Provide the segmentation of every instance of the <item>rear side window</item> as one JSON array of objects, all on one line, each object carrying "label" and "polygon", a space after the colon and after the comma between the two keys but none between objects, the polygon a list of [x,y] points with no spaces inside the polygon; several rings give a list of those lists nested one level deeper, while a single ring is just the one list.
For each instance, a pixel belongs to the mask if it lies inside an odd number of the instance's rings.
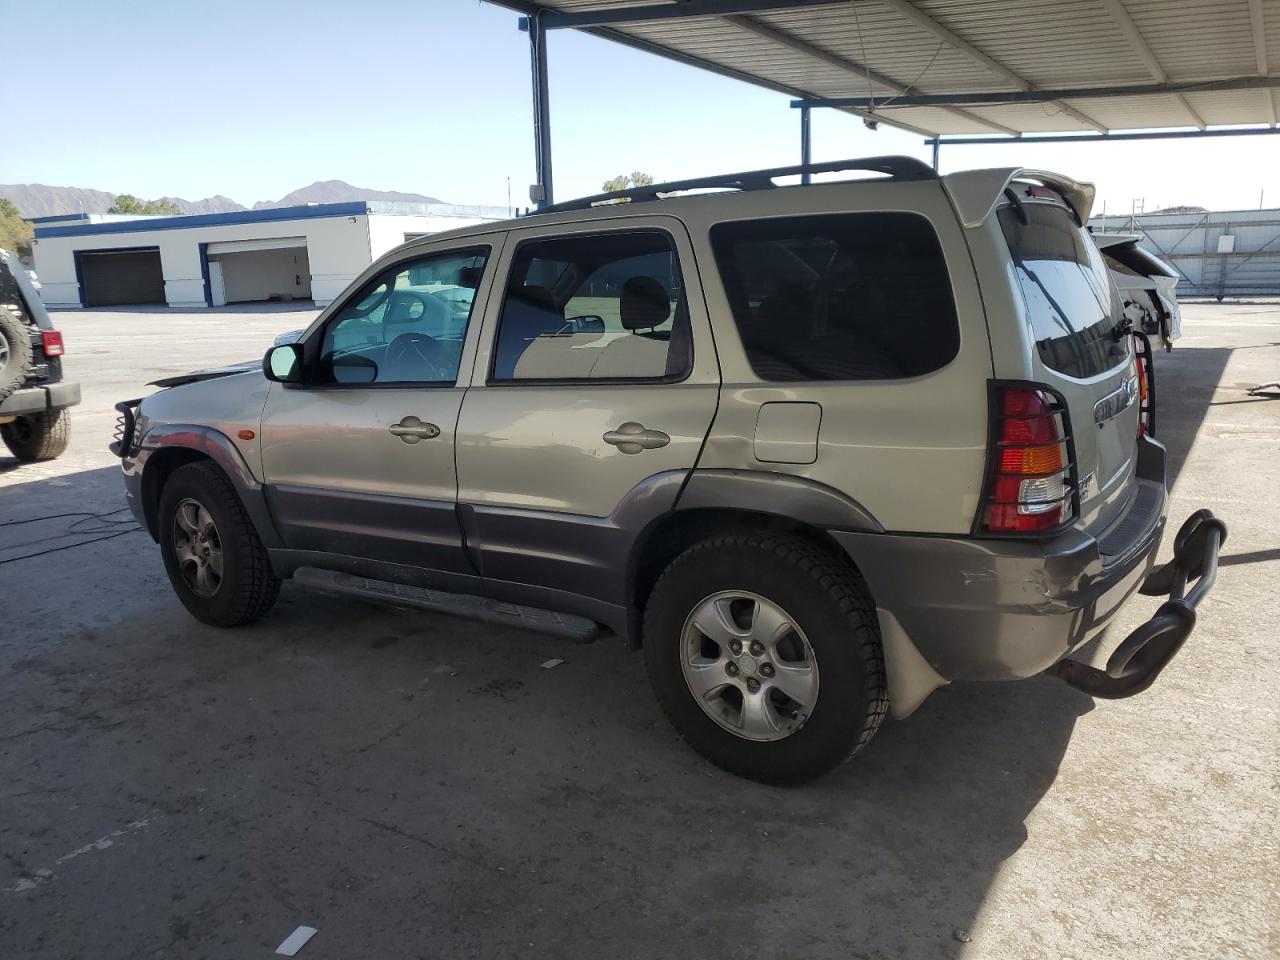
[{"label": "rear side window", "polygon": [[1018,282],[1024,297],[1039,356],[1047,367],[1076,378],[1089,378],[1112,368],[1128,358],[1127,347],[1119,333],[1124,310],[1108,274],[1105,262],[1097,247],[1063,207],[1045,202],[1026,201],[1000,209],[998,218],[1012,257]]},{"label": "rear side window", "polygon": [[860,213],[731,222],[715,225],[710,235],[718,266],[745,351],[755,374],[768,381],[875,380],[915,377],[940,369],[955,357],[959,348],[959,329],[949,277],[937,234],[925,218],[908,213]]},{"label": "rear side window", "polygon": [[691,334],[677,253],[668,233],[653,230],[527,240],[517,247],[504,297],[491,377],[500,382],[554,382],[583,380],[672,381],[685,378],[691,365]]}]

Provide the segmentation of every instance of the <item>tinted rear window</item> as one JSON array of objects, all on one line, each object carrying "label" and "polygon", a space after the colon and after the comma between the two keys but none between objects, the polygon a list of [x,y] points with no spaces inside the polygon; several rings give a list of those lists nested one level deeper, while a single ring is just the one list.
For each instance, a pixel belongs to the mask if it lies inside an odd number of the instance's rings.
[{"label": "tinted rear window", "polygon": [[1019,207],[1007,206],[997,214],[1015,266],[1018,282],[1024,296],[1040,359],[1047,367],[1076,378],[1089,378],[1113,367],[1127,358],[1127,345],[1116,340],[1115,333],[1123,315],[1123,307],[1109,277],[1102,254],[1065,209],[1055,204],[1025,200]]},{"label": "tinted rear window", "polygon": [[718,266],[740,336],[754,372],[765,381],[892,379],[923,375],[945,366],[959,351],[959,331],[949,277],[937,235],[927,219],[907,213],[865,213],[742,221],[715,225],[710,234]]}]

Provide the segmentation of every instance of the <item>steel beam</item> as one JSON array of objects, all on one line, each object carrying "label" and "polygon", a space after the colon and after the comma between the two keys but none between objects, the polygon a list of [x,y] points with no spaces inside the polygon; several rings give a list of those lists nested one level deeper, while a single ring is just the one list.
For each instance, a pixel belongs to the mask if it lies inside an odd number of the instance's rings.
[{"label": "steel beam", "polygon": [[[716,17],[737,14],[818,6],[848,6],[850,2],[867,2],[867,0],[683,0],[677,3],[655,4],[582,11],[574,10],[563,11],[547,9],[542,15],[544,29],[555,29],[615,26],[699,17]],[[527,29],[527,20],[521,19],[520,29]]]},{"label": "steel beam", "polygon": [[[907,86],[858,62],[825,49],[811,42],[758,19],[746,16],[726,16],[725,21],[756,35],[848,73],[869,84],[873,83],[893,92],[895,103],[902,98],[897,95],[909,93]],[[967,121],[1012,135],[1017,135],[1017,131],[963,110],[950,110]],[[868,97],[862,111],[872,110],[877,103]]]},{"label": "steel beam", "polygon": [[[992,106],[1015,103],[1042,103],[1060,99],[1103,99],[1107,98],[1271,88],[1280,88],[1280,76],[1242,77],[1219,80],[1171,82],[1152,84],[1015,91],[1000,91],[927,95],[911,94],[893,97],[892,107]],[[791,106],[830,107],[868,109],[879,103],[868,96],[793,100]]]},{"label": "steel beam", "polygon": [[[714,74],[792,97],[812,99],[815,95],[805,89],[781,82],[773,81],[631,34],[608,27],[591,27],[581,30],[586,34]],[[519,21],[527,28],[527,19],[549,9],[529,0],[486,0],[490,3],[523,14]],[[893,127],[924,136],[936,135],[936,131],[931,131],[904,121],[882,117],[875,118]],[[867,118],[866,112],[857,114]]]},{"label": "steel beam", "polygon": [[801,165],[806,169],[801,175],[801,184],[809,184],[811,180],[811,175],[808,168],[811,164],[811,111],[807,108],[802,108],[800,112],[801,122]]},{"label": "steel beam", "polygon": [[[1124,36],[1157,82],[1168,85],[1169,76],[1158,60],[1125,7],[1122,0],[1102,0],[1103,5],[1108,11]],[[1180,92],[1174,92],[1175,98],[1191,117],[1195,125],[1203,131],[1207,126],[1205,122]]]},{"label": "steel beam", "polygon": [[[1269,73],[1265,23],[1262,0],[1249,0],[1249,8],[1251,24],[1251,31],[1253,35],[1257,70],[1259,76],[1265,76]],[[1278,115],[1276,95],[1274,90],[1262,92],[1269,115],[1271,126],[1277,125]]]},{"label": "steel beam", "polygon": [[[930,33],[944,43],[1008,82],[1019,90],[1035,90],[1036,86],[1017,73],[984,52],[906,0],[879,0],[901,17]],[[1101,132],[1108,132],[1106,127],[1088,115],[1064,102],[1056,102],[1055,106],[1082,123]]]},{"label": "steel beam", "polygon": [[1255,128],[1237,128],[1188,131],[1162,131],[1098,134],[1026,135],[1016,138],[1000,137],[937,137],[925,139],[924,144],[936,146],[940,145],[953,146],[1003,144],[1088,142],[1097,143],[1116,141],[1143,140],[1190,139],[1280,134],[1280,127],[1259,127]]},{"label": "steel beam", "polygon": [[554,201],[552,161],[552,142],[550,128],[548,66],[546,32],[541,23],[542,14],[530,18],[529,31],[534,124],[536,183],[530,188],[530,200],[540,207],[551,205]]}]

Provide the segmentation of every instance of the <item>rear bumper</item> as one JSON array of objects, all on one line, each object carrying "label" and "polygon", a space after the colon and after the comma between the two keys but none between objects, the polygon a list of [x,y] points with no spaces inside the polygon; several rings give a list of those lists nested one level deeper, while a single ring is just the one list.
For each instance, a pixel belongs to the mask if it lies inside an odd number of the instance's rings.
[{"label": "rear bumper", "polygon": [[1138,493],[1129,512],[1098,538],[1073,529],[1049,542],[831,532],[866,577],[879,611],[894,701],[895,673],[910,674],[910,689],[899,689],[894,713],[910,712],[932,688],[954,680],[999,680],[1025,678],[1045,671],[1105,629],[1128,598],[1142,586],[1153,566],[1165,525],[1167,498],[1164,483],[1164,447],[1144,437],[1139,448]]},{"label": "rear bumper", "polygon": [[81,399],[80,384],[72,382],[57,382],[57,383],[17,390],[7,398],[0,402],[0,416],[26,415],[64,408],[80,403]]}]

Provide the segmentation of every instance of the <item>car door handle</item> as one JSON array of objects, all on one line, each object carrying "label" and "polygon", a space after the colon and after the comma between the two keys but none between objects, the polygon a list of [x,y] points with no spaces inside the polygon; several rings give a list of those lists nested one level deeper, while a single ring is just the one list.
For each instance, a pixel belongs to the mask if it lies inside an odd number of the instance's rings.
[{"label": "car door handle", "polygon": [[399,423],[388,426],[389,433],[400,438],[405,444],[415,444],[424,439],[434,439],[440,435],[440,428],[434,424],[422,421],[417,416],[406,416]]},{"label": "car door handle", "polygon": [[625,422],[616,429],[605,433],[602,438],[606,443],[616,446],[622,454],[638,454],[643,450],[663,447],[670,442],[670,436],[661,431],[646,429],[642,424],[635,422]]}]

